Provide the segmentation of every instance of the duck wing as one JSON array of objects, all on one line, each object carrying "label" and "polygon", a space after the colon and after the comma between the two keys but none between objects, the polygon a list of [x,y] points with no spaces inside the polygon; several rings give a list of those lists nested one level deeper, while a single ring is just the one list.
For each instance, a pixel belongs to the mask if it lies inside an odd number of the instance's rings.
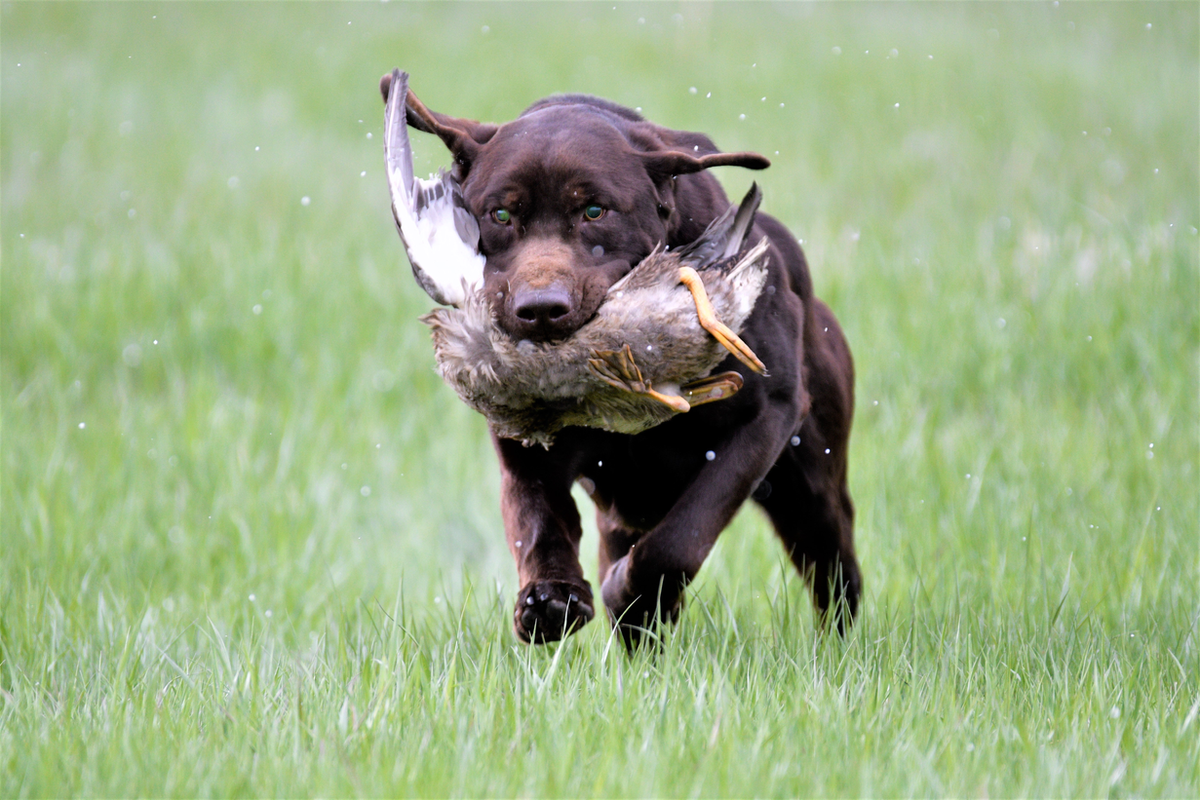
[{"label": "duck wing", "polygon": [[736,210],[733,205],[711,222],[697,239],[675,251],[683,263],[699,270],[735,255],[739,252],[752,225],[762,198],[762,192],[754,182]]},{"label": "duck wing", "polygon": [[426,181],[414,177],[406,114],[408,74],[395,68],[385,109],[385,127],[384,144],[387,176],[394,218],[417,282],[437,303],[460,307],[466,295],[482,286],[485,257],[479,253],[479,228],[477,220],[467,211],[459,183],[443,169]]}]

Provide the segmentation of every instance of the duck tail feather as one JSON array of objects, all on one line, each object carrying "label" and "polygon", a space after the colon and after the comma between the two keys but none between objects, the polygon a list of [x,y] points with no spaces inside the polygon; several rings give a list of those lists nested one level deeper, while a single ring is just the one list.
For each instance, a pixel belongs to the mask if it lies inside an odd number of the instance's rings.
[{"label": "duck tail feather", "polygon": [[755,181],[751,186],[738,208],[732,224],[732,228],[726,242],[722,258],[729,258],[735,255],[741,250],[744,240],[753,224],[758,209],[762,199],[762,192]]},{"label": "duck tail feather", "polygon": [[770,241],[767,236],[763,236],[756,245],[747,251],[729,271],[728,276],[731,281],[737,279],[743,271],[756,264],[761,264],[764,271],[767,263],[763,257],[770,247]]}]

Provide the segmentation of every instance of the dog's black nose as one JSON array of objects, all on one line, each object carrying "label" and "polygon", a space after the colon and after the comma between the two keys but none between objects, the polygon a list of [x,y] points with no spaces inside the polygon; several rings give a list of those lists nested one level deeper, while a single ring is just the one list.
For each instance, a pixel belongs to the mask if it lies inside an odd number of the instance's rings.
[{"label": "dog's black nose", "polygon": [[513,299],[513,311],[521,321],[540,326],[554,326],[571,312],[571,296],[564,288],[552,286],[547,288],[537,289],[529,289],[519,292]]}]

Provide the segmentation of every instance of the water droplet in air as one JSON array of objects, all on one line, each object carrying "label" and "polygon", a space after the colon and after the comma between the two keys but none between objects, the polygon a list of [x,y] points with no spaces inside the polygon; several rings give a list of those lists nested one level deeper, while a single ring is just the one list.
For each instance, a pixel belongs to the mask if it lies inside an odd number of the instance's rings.
[{"label": "water droplet in air", "polygon": [[86,424],[85,422],[81,422],[78,424],[78,428],[82,430],[86,428]]},{"label": "water droplet in air", "polygon": [[592,248],[592,255],[595,257],[602,257],[605,253],[604,247],[600,245],[597,245]]},{"label": "water droplet in air", "polygon": [[360,494],[364,497],[370,496],[371,492],[371,487],[364,485],[360,490]]},{"label": "water droplet in air", "polygon": [[697,87],[694,87],[694,86],[689,88],[689,93],[694,95],[698,93]]},{"label": "water droplet in air", "polygon": [[706,460],[711,461],[715,460],[716,455],[714,451],[710,450],[705,453]]},{"label": "water droplet in air", "polygon": [[824,452],[826,453],[824,454],[830,454],[831,450],[828,448],[826,448]]},{"label": "water droplet in air", "polygon": [[798,446],[801,442],[801,438],[797,435],[791,436],[790,443],[793,446]]},{"label": "water droplet in air", "polygon": [[250,593],[252,594],[249,594],[248,599],[251,603],[256,601],[256,596],[254,593]]},{"label": "water droplet in air", "polygon": [[303,196],[300,201],[302,206],[309,206],[311,202],[311,198],[308,196]]},{"label": "water droplet in air", "polygon": [[261,304],[255,304],[252,308],[252,312],[256,315],[261,315],[263,308]]}]

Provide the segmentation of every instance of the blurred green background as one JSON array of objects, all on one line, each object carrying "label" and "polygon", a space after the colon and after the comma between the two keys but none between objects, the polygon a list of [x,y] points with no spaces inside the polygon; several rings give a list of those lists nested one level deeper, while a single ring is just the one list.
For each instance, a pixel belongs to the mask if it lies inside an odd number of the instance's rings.
[{"label": "blurred green background", "polygon": [[[865,622],[898,632],[925,614],[966,613],[985,631],[1037,614],[1094,626],[1093,648],[1139,635],[1160,673],[1118,669],[1121,680],[1159,687],[1181,725],[1196,693],[1200,552],[1200,263],[1198,13],[1195,3],[807,4],[7,3],[0,5],[0,599],[2,750],[38,733],[47,743],[89,736],[30,699],[107,672],[103,655],[126,631],[182,664],[212,650],[197,630],[253,635],[251,647],[298,653],[352,607],[389,606],[399,593],[419,616],[498,583],[501,599],[471,613],[503,643],[517,581],[500,532],[497,472],[483,422],[439,382],[421,315],[432,304],[413,281],[392,224],[382,169],[380,75],[396,65],[411,72],[411,88],[434,110],[483,120],[508,121],[538,97],[565,91],[601,94],[672,128],[705,131],[725,150],[759,150],[774,162],[766,173],[717,172],[732,197],[758,179],[771,212],[804,242],[817,289],[845,326],[860,376],[850,475],[866,589]],[[806,595],[757,511],[746,510],[725,535],[697,583],[696,597],[726,601],[746,637],[770,628],[780,596],[807,622]],[[90,783],[37,748],[6,760],[2,794],[238,792],[197,778],[130,784],[81,754]],[[1196,791],[1196,768],[1167,740],[1152,740],[1136,793]],[[246,793],[354,791],[338,783],[291,784],[281,777],[242,785]],[[418,173],[448,162],[440,141],[416,134]],[[976,792],[975,772],[955,780],[911,785],[916,793]],[[488,793],[583,791],[578,785],[486,783]],[[745,793],[839,791],[836,785],[765,782]],[[1059,793],[1082,784],[1039,782],[1038,772],[1006,793]],[[1176,783],[1149,781],[1157,752],[1170,752]],[[607,627],[597,621],[574,641],[603,651]],[[583,557],[594,582],[595,534],[589,523]],[[448,793],[437,781],[382,790]],[[911,786],[851,782],[849,793]],[[627,793],[619,781],[595,792]]]}]

